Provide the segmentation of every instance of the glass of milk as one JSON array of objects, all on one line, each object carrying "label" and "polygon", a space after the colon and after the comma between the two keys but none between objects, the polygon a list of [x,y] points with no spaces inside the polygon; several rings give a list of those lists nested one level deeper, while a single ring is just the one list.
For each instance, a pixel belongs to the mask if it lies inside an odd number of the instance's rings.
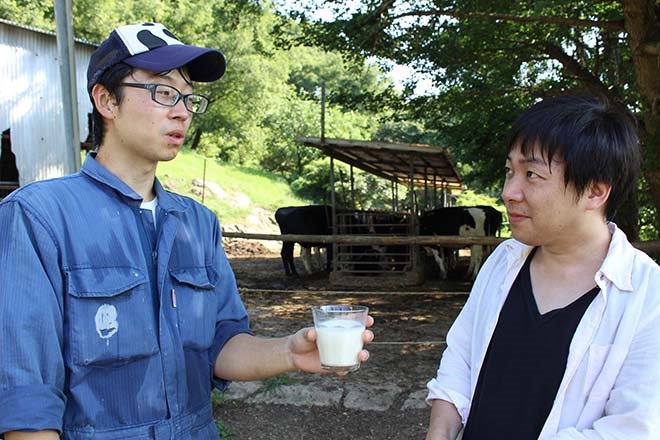
[{"label": "glass of milk", "polygon": [[357,370],[360,365],[358,354],[363,348],[362,334],[365,330],[369,307],[352,305],[326,305],[312,308],[314,323],[317,334],[317,345],[320,356],[321,367],[328,370],[345,372]]}]

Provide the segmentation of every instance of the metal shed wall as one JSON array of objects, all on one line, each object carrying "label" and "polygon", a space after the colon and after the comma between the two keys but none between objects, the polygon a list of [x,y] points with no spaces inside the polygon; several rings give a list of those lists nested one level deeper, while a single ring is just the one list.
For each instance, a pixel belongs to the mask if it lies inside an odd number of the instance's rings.
[{"label": "metal shed wall", "polygon": [[[0,131],[10,128],[12,149],[15,155],[21,186],[34,181],[66,175],[75,171],[70,141],[64,138],[64,128],[61,85],[56,38],[53,34],[30,29],[0,21],[0,81],[7,87],[0,95]],[[91,55],[95,48],[92,44],[75,42],[76,81],[77,86],[80,139],[84,140],[88,134],[87,114],[93,111],[86,89],[86,70]]]}]

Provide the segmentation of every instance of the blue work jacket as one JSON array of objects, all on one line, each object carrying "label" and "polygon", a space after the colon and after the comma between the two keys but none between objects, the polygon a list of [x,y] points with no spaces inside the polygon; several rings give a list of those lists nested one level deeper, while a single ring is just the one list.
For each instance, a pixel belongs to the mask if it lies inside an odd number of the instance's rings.
[{"label": "blue work jacket", "polygon": [[92,157],[87,158],[80,173],[28,185],[9,195],[0,205],[0,431],[57,429],[65,440],[148,439],[204,439],[217,438],[210,399],[211,387],[227,385],[213,376],[214,362],[224,344],[238,333],[250,333],[247,313],[237,291],[235,279],[221,244],[221,231],[215,214],[189,198],[165,191],[156,179],[155,188],[158,197],[157,228],[140,207],[141,197]]}]

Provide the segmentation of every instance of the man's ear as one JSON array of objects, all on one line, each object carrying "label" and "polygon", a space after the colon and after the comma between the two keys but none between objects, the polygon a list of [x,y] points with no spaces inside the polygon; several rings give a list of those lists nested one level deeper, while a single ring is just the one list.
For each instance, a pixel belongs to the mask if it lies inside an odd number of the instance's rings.
[{"label": "man's ear", "polygon": [[103,118],[110,119],[114,119],[118,105],[116,99],[104,86],[97,83],[92,87],[92,96],[96,109]]},{"label": "man's ear", "polygon": [[597,210],[603,208],[609,197],[612,188],[611,184],[606,183],[602,182],[597,182],[589,185],[586,194],[585,200],[587,203],[587,208],[593,210]]}]

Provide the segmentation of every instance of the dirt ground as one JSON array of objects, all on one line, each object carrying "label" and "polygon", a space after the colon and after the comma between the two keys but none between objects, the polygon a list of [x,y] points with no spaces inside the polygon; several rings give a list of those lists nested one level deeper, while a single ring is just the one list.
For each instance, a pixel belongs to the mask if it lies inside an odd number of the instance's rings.
[{"label": "dirt ground", "polygon": [[[403,400],[412,393],[423,393],[427,381],[434,376],[448,329],[466,300],[470,284],[463,281],[443,282],[431,280],[423,285],[389,291],[385,286],[379,289],[356,289],[331,286],[325,273],[302,275],[298,278],[285,277],[279,254],[258,243],[241,240],[226,240],[225,248],[231,263],[255,333],[262,336],[284,336],[312,323],[310,306],[331,303],[346,303],[367,305],[376,321],[374,328],[375,341],[367,347],[371,354],[370,360],[357,371],[343,378],[296,373],[291,373],[272,381],[272,386],[285,383],[318,383],[330,386],[340,383],[343,388],[364,385],[394,384],[402,391],[388,410],[346,409],[344,405],[324,406],[304,406],[260,403],[237,400],[221,401],[216,405],[215,416],[225,434],[224,438],[264,440],[287,439],[424,439],[430,409],[424,407],[402,409]],[[299,272],[305,274],[300,259],[295,259]]]}]

